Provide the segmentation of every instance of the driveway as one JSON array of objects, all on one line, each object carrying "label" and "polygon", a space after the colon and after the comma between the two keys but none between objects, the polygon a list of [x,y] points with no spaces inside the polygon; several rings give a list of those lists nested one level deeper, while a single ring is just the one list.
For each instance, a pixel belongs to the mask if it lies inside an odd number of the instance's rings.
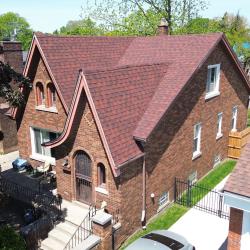
[{"label": "driveway", "polygon": [[[169,230],[177,233],[182,235],[192,244],[196,247],[196,250],[226,250],[226,243],[228,232],[229,220],[225,219],[222,219],[217,216],[199,210],[194,208],[192,208],[173,225],[169,229]],[[222,190],[223,187],[228,177],[227,176],[220,184],[215,187],[216,190]]]}]

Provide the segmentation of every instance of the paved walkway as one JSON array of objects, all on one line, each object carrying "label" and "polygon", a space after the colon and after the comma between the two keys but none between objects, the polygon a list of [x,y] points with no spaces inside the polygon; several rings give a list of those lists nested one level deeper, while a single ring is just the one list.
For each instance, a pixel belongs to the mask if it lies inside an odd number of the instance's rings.
[{"label": "paved walkway", "polygon": [[19,151],[15,151],[7,154],[0,155],[0,164],[2,168],[2,171],[4,171],[12,168],[12,162],[19,157]]},{"label": "paved walkway", "polygon": [[[229,224],[229,220],[219,218],[218,216],[212,215],[208,213],[192,208],[173,225],[169,229],[169,230],[177,233],[183,236],[192,244],[196,247],[196,250],[226,250],[226,243],[228,231]],[[215,189],[220,191],[223,187],[228,177],[227,176],[220,184],[215,187]]]}]

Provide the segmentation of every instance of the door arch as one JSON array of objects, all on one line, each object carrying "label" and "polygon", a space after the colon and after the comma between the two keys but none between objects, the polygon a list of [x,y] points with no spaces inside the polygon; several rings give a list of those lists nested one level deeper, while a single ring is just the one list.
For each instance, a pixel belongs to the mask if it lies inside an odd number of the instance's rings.
[{"label": "door arch", "polygon": [[87,153],[83,151],[78,151],[75,156],[75,173],[76,193],[76,200],[89,204],[92,203],[92,163],[91,159]]}]

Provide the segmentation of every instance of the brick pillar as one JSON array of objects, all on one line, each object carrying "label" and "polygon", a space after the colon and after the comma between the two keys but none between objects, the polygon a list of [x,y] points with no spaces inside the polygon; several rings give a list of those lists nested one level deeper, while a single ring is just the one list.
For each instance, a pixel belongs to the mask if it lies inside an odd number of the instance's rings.
[{"label": "brick pillar", "polygon": [[112,219],[112,215],[106,213],[102,211],[100,211],[92,218],[93,224],[93,233],[101,238],[101,240],[100,244],[97,249],[100,250],[111,250],[112,248],[112,222],[111,224]]},{"label": "brick pillar", "polygon": [[228,245],[227,250],[240,250],[241,244],[242,223],[243,215],[243,211],[238,209],[232,208],[230,210],[229,235],[228,233]]}]

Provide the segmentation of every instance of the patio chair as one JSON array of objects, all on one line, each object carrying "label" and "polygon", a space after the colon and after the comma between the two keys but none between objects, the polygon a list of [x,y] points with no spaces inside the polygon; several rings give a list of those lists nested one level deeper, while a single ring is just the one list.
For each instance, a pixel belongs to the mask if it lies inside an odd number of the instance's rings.
[{"label": "patio chair", "polygon": [[51,164],[49,163],[51,162],[45,161],[43,165],[38,166],[36,169],[36,171],[40,173],[44,173],[44,175],[46,175],[50,169]]}]

